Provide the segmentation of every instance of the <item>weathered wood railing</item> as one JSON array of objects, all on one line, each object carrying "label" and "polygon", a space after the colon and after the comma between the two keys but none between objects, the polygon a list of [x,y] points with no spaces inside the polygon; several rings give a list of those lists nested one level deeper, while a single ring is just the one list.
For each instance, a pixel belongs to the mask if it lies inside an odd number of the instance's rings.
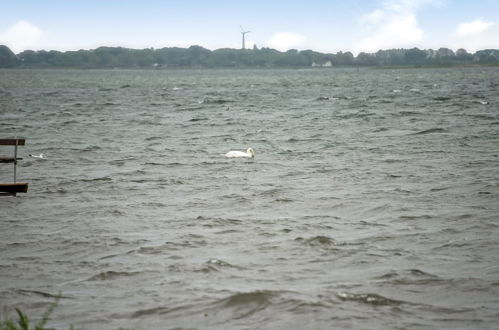
[{"label": "weathered wood railing", "polygon": [[0,195],[12,195],[14,196],[18,193],[26,193],[28,189],[28,183],[17,182],[17,162],[23,158],[17,158],[18,146],[25,146],[25,139],[19,138],[4,138],[0,140],[0,146],[14,146],[14,157],[0,156],[0,163],[14,163],[14,178],[12,183],[0,183]]}]

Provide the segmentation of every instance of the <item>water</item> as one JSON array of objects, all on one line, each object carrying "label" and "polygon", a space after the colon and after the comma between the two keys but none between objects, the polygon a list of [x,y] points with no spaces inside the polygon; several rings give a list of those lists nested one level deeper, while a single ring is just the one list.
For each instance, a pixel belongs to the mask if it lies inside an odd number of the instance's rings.
[{"label": "water", "polygon": [[[48,325],[58,329],[185,329],[494,329],[499,325],[499,249],[498,240],[499,186],[499,68],[467,68],[461,69],[347,70],[185,70],[158,71],[0,70],[0,129],[2,136],[26,136],[28,145],[20,148],[19,178],[31,184],[27,195],[0,198],[0,308],[5,316],[18,306],[36,321],[58,294],[62,295]],[[254,147],[256,159],[224,159],[224,152],[243,149]],[[11,166],[1,165],[1,181],[11,180]],[[28,154],[44,153],[45,159],[28,158]],[[11,148],[2,147],[2,154],[11,152]]]}]

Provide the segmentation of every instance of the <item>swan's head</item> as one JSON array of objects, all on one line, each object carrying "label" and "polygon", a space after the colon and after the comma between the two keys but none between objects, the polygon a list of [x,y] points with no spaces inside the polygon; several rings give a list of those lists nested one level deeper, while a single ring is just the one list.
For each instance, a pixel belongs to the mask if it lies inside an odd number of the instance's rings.
[{"label": "swan's head", "polygon": [[251,158],[254,158],[255,156],[255,152],[252,148],[248,148],[246,151],[247,154],[251,156]]}]

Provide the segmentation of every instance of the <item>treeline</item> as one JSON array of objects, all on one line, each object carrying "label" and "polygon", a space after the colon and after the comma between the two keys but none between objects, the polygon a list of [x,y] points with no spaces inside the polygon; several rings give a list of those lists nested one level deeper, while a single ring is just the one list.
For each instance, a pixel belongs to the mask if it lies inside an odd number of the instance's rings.
[{"label": "treeline", "polygon": [[499,63],[499,50],[491,49],[469,53],[464,49],[460,49],[455,52],[447,48],[421,50],[417,48],[381,50],[375,53],[359,53],[356,57],[350,52],[339,52],[335,54],[322,53],[309,50],[300,51],[296,50],[290,50],[283,52],[268,48],[238,49],[218,49],[212,51],[199,46],[192,46],[188,48],[132,49],[119,47],[101,47],[91,50],[65,51],[67,52],[39,50],[39,51],[27,50],[15,55],[8,47],[0,45],[0,67],[7,68],[26,68],[45,67],[78,68],[164,68],[191,67],[208,68],[231,67],[333,67],[356,66],[427,66],[434,65],[443,66]]}]

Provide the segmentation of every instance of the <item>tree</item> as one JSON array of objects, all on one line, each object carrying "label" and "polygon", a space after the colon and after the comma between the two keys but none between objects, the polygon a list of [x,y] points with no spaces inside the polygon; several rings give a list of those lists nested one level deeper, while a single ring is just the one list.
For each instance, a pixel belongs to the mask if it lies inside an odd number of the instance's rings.
[{"label": "tree", "polygon": [[482,50],[475,53],[475,58],[477,58],[480,63],[490,63],[495,62],[497,61],[499,56],[499,52],[498,52],[494,50],[488,49],[486,50]]},{"label": "tree", "polygon": [[41,51],[26,50],[16,56],[7,46],[0,46],[0,67],[77,67],[81,68],[148,67],[257,67],[274,67],[347,66],[360,65],[364,66],[393,65],[420,65],[435,64],[444,65],[474,63],[490,63],[499,61],[499,50],[489,49],[470,54],[464,49],[460,49],[455,53],[450,49],[446,48],[421,50],[417,48],[380,50],[375,53],[362,52],[356,57],[350,52],[339,52],[335,54],[322,53],[310,50],[301,51],[294,49],[283,52],[269,48],[256,48],[243,50],[225,48],[211,51],[200,46],[192,46],[188,48],[180,48],[176,47],[157,49],[150,48],[142,49],[133,49],[118,47],[101,47],[91,50],[68,51],[64,52],[39,50]]},{"label": "tree", "polygon": [[457,50],[455,55],[456,60],[460,62],[470,62],[474,59],[473,58],[472,54],[469,54],[465,49],[461,48]]},{"label": "tree", "polygon": [[407,50],[404,55],[404,58],[405,64],[416,65],[420,65],[425,64],[426,60],[426,52],[417,48],[414,48]]},{"label": "tree", "polygon": [[357,61],[358,65],[365,66],[372,66],[377,64],[375,55],[373,54],[369,54],[364,52],[360,52],[357,57]]},{"label": "tree", "polygon": [[0,67],[8,68],[17,66],[19,63],[19,61],[15,54],[6,46],[4,45],[0,45]]},{"label": "tree", "polygon": [[343,53],[342,51],[338,51],[333,57],[333,64],[339,66],[348,66],[353,65],[354,61],[354,57],[352,53],[351,52],[347,52]]}]

